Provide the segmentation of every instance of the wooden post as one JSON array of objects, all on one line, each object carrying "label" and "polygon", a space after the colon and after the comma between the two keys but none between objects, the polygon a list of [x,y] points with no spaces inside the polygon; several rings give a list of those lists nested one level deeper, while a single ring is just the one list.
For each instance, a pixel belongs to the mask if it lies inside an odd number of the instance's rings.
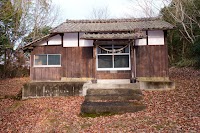
[{"label": "wooden post", "polygon": [[146,34],[147,38],[146,36],[146,41],[147,45],[149,45],[148,36],[148,30],[146,30]]},{"label": "wooden post", "polygon": [[165,71],[165,77],[169,77],[169,68],[168,57],[168,53],[167,40],[167,30],[165,30],[164,33],[164,38],[165,52],[165,60],[166,66],[165,64],[166,68],[165,67],[166,71],[165,69],[166,73]]},{"label": "wooden post", "polygon": [[61,39],[61,44],[63,48],[63,41],[64,33],[60,33]]},{"label": "wooden post", "polygon": [[97,52],[96,47],[97,49],[95,42],[94,42],[93,46],[94,44],[93,49],[93,73],[94,77],[93,75],[94,80],[97,80],[96,69],[96,53],[97,55],[96,50]]},{"label": "wooden post", "polygon": [[80,42],[80,33],[78,31],[78,48],[80,44],[79,40]]},{"label": "wooden post", "polygon": [[130,50],[131,54],[130,52],[131,56],[131,83],[135,83],[136,81],[136,64],[135,64],[136,62],[135,58],[136,60],[135,53],[135,40],[133,40],[131,44],[130,42]]},{"label": "wooden post", "polygon": [[34,80],[33,75],[33,71],[34,67],[33,69],[34,61],[34,56],[32,52],[31,51],[30,58],[30,76],[31,80]]},{"label": "wooden post", "polygon": [[64,33],[60,33],[59,35],[61,36],[61,50],[62,48],[61,55],[61,69],[60,73],[61,77],[66,77],[66,48],[63,47],[64,43],[63,45],[63,41]]}]

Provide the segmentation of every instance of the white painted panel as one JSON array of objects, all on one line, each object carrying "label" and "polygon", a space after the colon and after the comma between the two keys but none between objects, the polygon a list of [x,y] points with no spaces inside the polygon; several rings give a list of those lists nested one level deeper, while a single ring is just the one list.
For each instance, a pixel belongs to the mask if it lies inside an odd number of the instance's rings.
[{"label": "white painted panel", "polygon": [[[93,40],[83,40],[83,41],[82,45],[80,42],[80,47],[93,47]],[[82,40],[81,39],[81,41],[82,41]]]},{"label": "white painted panel", "polygon": [[80,39],[83,35],[85,33],[79,33],[79,44],[80,46],[84,46],[84,39]]},{"label": "white painted panel", "polygon": [[80,39],[81,37],[84,33],[80,33],[79,36],[80,37],[79,40],[79,46],[82,47],[92,47],[93,45],[93,40],[90,40]]},{"label": "white painted panel", "polygon": [[156,30],[152,31],[148,31],[148,45],[164,45],[164,32],[161,30]]},{"label": "white painted panel", "polygon": [[[147,39],[145,38],[141,39],[137,39],[135,43],[136,46],[142,46],[147,45]],[[146,35],[146,31],[143,31],[143,34]]]},{"label": "white painted panel", "polygon": [[42,46],[47,45],[47,41],[42,41],[37,44],[40,46]]},{"label": "white painted panel", "polygon": [[63,39],[63,47],[78,47],[78,33],[65,33]]},{"label": "white painted panel", "polygon": [[55,35],[57,36],[54,36],[50,38],[49,37],[48,44],[49,45],[61,45],[62,44],[61,37],[60,35]]},{"label": "white painted panel", "polygon": [[137,39],[135,43],[136,46],[140,46],[147,45],[147,39],[146,38],[144,39]]}]

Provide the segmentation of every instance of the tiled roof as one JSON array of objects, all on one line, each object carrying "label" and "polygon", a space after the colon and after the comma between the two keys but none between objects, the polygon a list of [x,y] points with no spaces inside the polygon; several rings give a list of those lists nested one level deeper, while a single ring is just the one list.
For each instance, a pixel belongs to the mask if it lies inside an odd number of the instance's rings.
[{"label": "tiled roof", "polygon": [[141,33],[142,30],[161,30],[174,29],[175,27],[169,23],[158,18],[141,18],[137,19],[111,19],[91,20],[68,20],[60,25],[53,29],[52,29],[50,34],[32,42],[24,46],[24,51],[25,50],[36,44],[41,41],[46,40],[50,37],[51,37],[59,33],[64,33],[81,32],[86,33],[80,38],[87,39],[99,39],[97,40],[104,39],[134,39],[146,37],[146,36]]},{"label": "tiled roof", "polygon": [[139,32],[135,33],[103,33],[93,34],[95,33],[90,34],[90,33],[82,35],[81,38],[84,39],[92,40],[95,39],[101,40],[108,39],[106,40],[113,39],[136,39],[146,37],[142,32]]},{"label": "tiled roof", "polygon": [[55,33],[74,32],[110,32],[129,31],[133,31],[136,29],[144,30],[161,29],[172,29],[175,27],[169,23],[164,21],[157,18],[141,18],[139,19],[112,19],[94,20],[68,20],[55,28],[50,32]]}]

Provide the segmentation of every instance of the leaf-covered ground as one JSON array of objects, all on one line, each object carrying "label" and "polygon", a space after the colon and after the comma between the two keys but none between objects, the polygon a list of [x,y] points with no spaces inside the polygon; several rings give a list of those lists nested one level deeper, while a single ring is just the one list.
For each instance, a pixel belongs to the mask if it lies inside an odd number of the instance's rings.
[{"label": "leaf-covered ground", "polygon": [[[143,101],[147,106],[146,110],[135,113],[128,113],[121,115],[116,115],[103,117],[89,118],[84,118],[79,116],[80,106],[84,99],[84,97],[67,97],[51,98],[31,99],[20,101],[9,99],[0,99],[0,132],[30,132],[38,133],[43,132],[65,132],[69,133],[86,132],[96,132],[100,133],[107,132],[115,133],[132,132],[164,132],[173,133],[186,132],[193,133],[200,132],[200,71],[189,68],[170,68],[170,79],[176,82],[176,89],[168,91],[143,91],[144,97]],[[15,95],[20,90],[22,83],[28,81],[28,78],[22,78],[18,79],[9,79],[0,81],[0,89],[1,95]]]},{"label": "leaf-covered ground", "polygon": [[22,83],[23,84],[29,81],[29,78],[27,77],[25,78],[17,78],[9,79],[1,80],[0,78],[0,97],[7,96],[11,96],[15,95],[14,96],[18,94],[22,87]]}]

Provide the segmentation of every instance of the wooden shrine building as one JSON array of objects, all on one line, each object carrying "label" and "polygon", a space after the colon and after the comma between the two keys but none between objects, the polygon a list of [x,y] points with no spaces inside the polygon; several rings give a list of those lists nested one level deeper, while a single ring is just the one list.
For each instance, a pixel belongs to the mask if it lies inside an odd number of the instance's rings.
[{"label": "wooden shrine building", "polygon": [[97,20],[68,20],[51,30],[50,34],[43,37],[28,44],[23,49],[31,52],[30,63],[30,76],[32,81],[57,81],[73,79],[88,80],[97,80],[116,79],[121,79],[129,81],[145,78],[151,79],[152,78],[156,79],[157,78],[168,79],[169,74],[168,67],[168,56],[166,36],[167,36],[167,30],[175,28],[174,26],[158,18],[143,18],[139,19],[119,19]]}]

